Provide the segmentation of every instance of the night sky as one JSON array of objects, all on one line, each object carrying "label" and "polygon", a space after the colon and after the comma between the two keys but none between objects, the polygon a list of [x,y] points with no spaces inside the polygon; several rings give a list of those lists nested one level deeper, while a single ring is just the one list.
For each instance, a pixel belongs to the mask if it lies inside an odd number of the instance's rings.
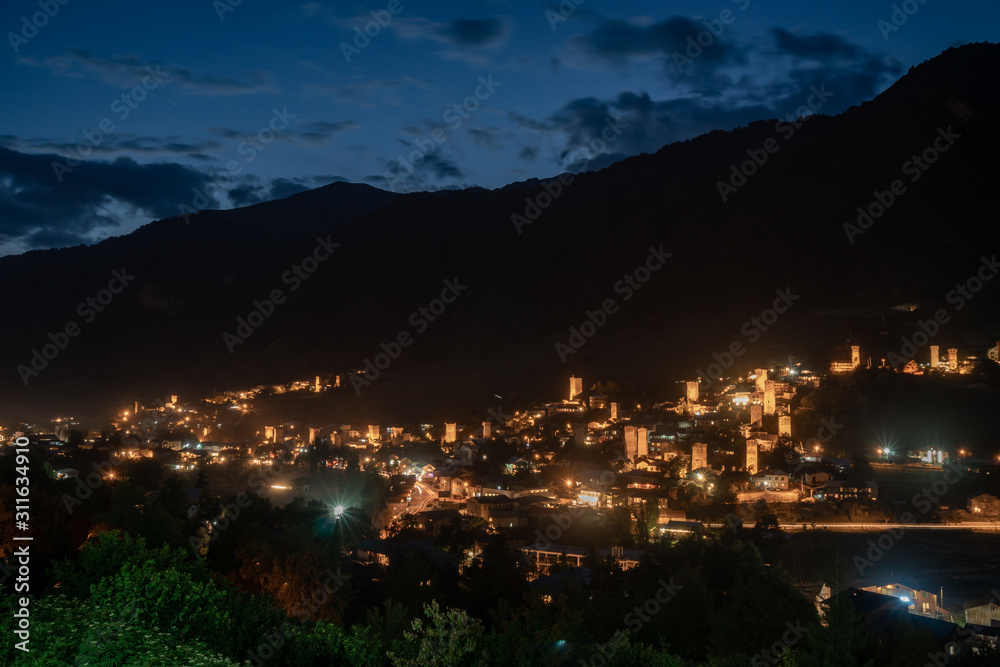
[{"label": "night sky", "polygon": [[[995,41],[1000,9],[996,2],[908,1],[912,15],[894,31],[892,3],[737,0],[659,3],[595,0],[572,3],[428,2],[378,0],[365,4],[330,2],[288,3],[230,0],[161,3],[12,0],[0,8],[3,125],[0,129],[0,255],[93,242],[193,208],[228,208],[286,196],[343,179],[400,192],[474,186],[494,188],[523,179],[597,167],[715,129],[730,129],[755,120],[796,114],[819,88],[831,95],[816,111],[833,114],[879,94],[911,66],[965,42]],[[689,47],[700,35],[704,47]],[[367,27],[373,37],[357,37]]]}]

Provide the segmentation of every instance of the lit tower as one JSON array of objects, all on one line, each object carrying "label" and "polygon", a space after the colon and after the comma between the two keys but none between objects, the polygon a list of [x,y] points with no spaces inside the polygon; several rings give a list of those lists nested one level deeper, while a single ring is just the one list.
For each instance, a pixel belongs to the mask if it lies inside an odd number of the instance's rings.
[{"label": "lit tower", "polygon": [[783,435],[791,436],[791,415],[780,415],[779,418],[779,424],[778,431],[779,437]]},{"label": "lit tower", "polygon": [[758,392],[764,392],[765,388],[765,382],[767,379],[767,369],[755,369],[755,390]]},{"label": "lit tower", "polygon": [[860,365],[860,346],[851,346],[852,354],[852,368],[857,369]]},{"label": "lit tower", "polygon": [[751,474],[757,472],[758,460],[758,456],[757,441],[754,439],[748,439],[746,442],[746,471]]},{"label": "lit tower", "polygon": [[692,458],[691,471],[707,467],[707,443],[694,443],[692,447]]},{"label": "lit tower", "polygon": [[932,369],[936,369],[939,364],[939,345],[931,345],[930,348],[930,365]]},{"label": "lit tower", "polygon": [[571,376],[570,381],[569,400],[573,400],[578,396],[582,394],[582,378],[578,378],[574,376]]},{"label": "lit tower", "polygon": [[625,442],[625,450],[626,458],[633,460],[638,456],[638,448],[637,427],[633,426],[626,426],[624,430]]},{"label": "lit tower", "polygon": [[637,433],[637,454],[639,457],[648,456],[649,451],[648,444],[648,436],[649,430],[645,428],[638,428]]},{"label": "lit tower", "polygon": [[760,425],[762,421],[763,405],[754,403],[750,407],[751,421],[751,425]]},{"label": "lit tower", "polygon": [[457,423],[445,423],[445,434],[444,443],[453,443],[457,441]]},{"label": "lit tower", "polygon": [[686,396],[688,401],[693,403],[698,401],[699,397],[699,385],[698,381],[686,381]]}]

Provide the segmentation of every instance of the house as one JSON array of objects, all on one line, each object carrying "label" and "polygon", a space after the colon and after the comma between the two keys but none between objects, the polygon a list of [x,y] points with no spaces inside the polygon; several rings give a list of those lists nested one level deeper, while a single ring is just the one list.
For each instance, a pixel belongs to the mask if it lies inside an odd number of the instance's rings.
[{"label": "house", "polygon": [[446,509],[442,510],[429,510],[416,513],[412,515],[415,526],[425,530],[436,537],[440,535],[442,528],[449,525],[464,526],[468,525],[468,519],[455,509]]},{"label": "house", "polygon": [[661,487],[665,479],[665,474],[659,471],[634,469],[619,476],[618,481],[624,484],[630,489],[655,489]]},{"label": "house", "polygon": [[355,560],[360,563],[377,564],[387,568],[392,569],[416,557],[420,558],[433,567],[445,571],[457,569],[459,562],[457,557],[433,546],[431,539],[421,540],[386,540],[375,538],[364,538],[358,544],[355,550]]},{"label": "house", "polygon": [[1000,621],[1000,597],[995,592],[993,596],[986,598],[982,598],[966,601],[963,606],[966,623],[972,623],[987,626],[992,626],[994,621]]},{"label": "house", "polygon": [[878,494],[878,486],[875,481],[855,482],[840,480],[832,480],[827,482],[825,486],[816,493],[816,497],[834,500],[856,499],[857,500],[877,500]]},{"label": "house", "polygon": [[811,486],[822,486],[832,479],[831,474],[825,471],[812,471],[810,472],[803,472],[801,478],[804,483]]},{"label": "house", "polygon": [[522,458],[514,455],[505,462],[505,469],[508,474],[514,474],[525,471],[530,469],[530,465],[529,462]]},{"label": "house", "polygon": [[601,484],[594,482],[586,482],[577,487],[577,502],[580,504],[594,506],[605,507],[607,502],[607,487]]},{"label": "house", "polygon": [[976,496],[970,496],[967,500],[969,513],[975,517],[990,518],[1000,517],[1000,499],[992,495],[983,493]]},{"label": "house", "polygon": [[788,490],[789,482],[789,476],[785,471],[773,469],[769,469],[753,475],[754,482],[760,487],[767,490],[772,490],[783,491]]},{"label": "house", "polygon": [[905,601],[900,597],[878,593],[865,589],[848,588],[834,595],[847,596],[856,612],[861,615],[864,627],[873,635],[877,636],[896,631],[902,626],[908,626],[917,630],[926,630],[931,634],[944,652],[950,657],[958,656],[963,650],[963,643],[968,641],[969,636],[958,625],[940,619],[908,613]]},{"label": "house", "polygon": [[973,623],[966,623],[964,630],[970,634],[974,646],[974,650],[979,649],[996,650],[998,646],[998,639],[1000,639],[1000,627],[992,626],[986,626]]},{"label": "house", "polygon": [[482,447],[474,442],[464,442],[456,449],[456,457],[467,462],[472,462],[479,459],[482,453]]},{"label": "house", "polygon": [[470,497],[467,504],[466,513],[471,516],[479,518],[489,522],[491,521],[495,513],[506,510],[510,511],[518,509],[519,505],[516,500],[503,495],[496,496]]},{"label": "house", "polygon": [[894,597],[903,602],[908,612],[912,614],[934,618],[950,618],[950,613],[938,605],[938,598],[936,594],[921,590],[912,585],[898,582],[860,587],[859,590],[867,591]]},{"label": "house", "polygon": [[612,488],[609,493],[612,505],[616,507],[630,507],[642,504],[649,500],[655,500],[661,512],[668,507],[669,495],[668,491],[661,489],[650,489],[629,487],[627,488]]},{"label": "house", "polygon": [[[552,567],[564,564],[572,568],[581,568],[591,551],[584,547],[549,544],[542,545],[537,542],[530,546],[524,546],[522,550],[529,561],[536,566],[539,575],[547,575]],[[596,551],[597,557],[603,560],[611,559],[625,570],[638,566],[644,552],[618,547],[614,547],[610,549],[600,549]]]}]

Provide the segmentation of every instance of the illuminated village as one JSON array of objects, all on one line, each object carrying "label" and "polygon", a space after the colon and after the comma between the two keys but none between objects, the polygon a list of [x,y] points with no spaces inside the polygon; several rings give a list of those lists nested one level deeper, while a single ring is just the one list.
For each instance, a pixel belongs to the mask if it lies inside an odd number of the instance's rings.
[{"label": "illuminated village", "polygon": [[[816,393],[865,372],[897,373],[884,361],[873,367],[855,344],[849,361],[834,361],[826,374],[795,365],[752,369],[741,377],[677,382],[677,397],[647,406],[613,400],[623,392],[614,382],[597,382],[588,392],[584,377],[570,377],[564,398],[505,413],[501,405],[488,408],[482,421],[402,424],[316,424],[277,422],[246,430],[254,422],[256,403],[269,397],[343,391],[341,376],[230,391],[188,402],[175,395],[151,405],[138,402],[118,412],[108,431],[85,431],[71,419],[54,419],[50,434],[28,425],[5,431],[6,440],[21,436],[48,450],[56,479],[81,480],[88,472],[68,465],[83,451],[107,457],[102,484],[118,484],[137,461],[150,458],[192,485],[195,475],[221,497],[247,486],[279,507],[296,497],[320,501],[335,521],[361,509],[370,517],[372,533],[350,547],[351,560],[391,570],[400,565],[400,535],[462,570],[475,564],[493,535],[506,534],[517,543],[532,582],[556,581],[564,570],[583,572],[593,553],[625,570],[639,566],[648,544],[686,539],[713,539],[713,534],[756,530],[760,540],[824,530],[862,531],[909,523],[950,529],[997,530],[1000,526],[1000,500],[991,493],[972,491],[956,505],[936,503],[932,519],[896,513],[876,480],[898,474],[992,474],[998,471],[996,454],[936,446],[904,451],[890,439],[873,438],[867,456],[848,458],[837,445],[842,423],[814,412]],[[1000,614],[996,601],[942,599],[943,586],[922,588],[908,576],[881,574],[848,581],[866,606],[886,596],[902,601],[909,613],[958,631],[957,622],[980,628],[967,641],[991,646]],[[932,346],[927,364],[909,360],[897,372],[941,379],[970,377],[980,360],[949,350],[945,359]],[[625,545],[595,542],[593,531],[612,515],[623,517],[634,538]],[[377,475],[383,490],[374,497],[355,496],[342,480],[350,470]],[[227,510],[203,519],[194,544],[205,555]],[[441,551],[435,541],[458,525],[473,536],[460,553]],[[189,517],[197,517],[205,489],[195,486],[189,492]],[[802,589],[819,603],[831,596],[826,583],[817,590]],[[983,356],[996,363],[996,347]]]}]

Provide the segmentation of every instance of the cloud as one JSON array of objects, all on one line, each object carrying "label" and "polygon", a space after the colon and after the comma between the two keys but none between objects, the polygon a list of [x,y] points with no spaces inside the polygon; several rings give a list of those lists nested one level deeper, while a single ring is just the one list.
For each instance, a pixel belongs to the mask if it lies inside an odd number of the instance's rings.
[{"label": "cloud", "polygon": [[810,35],[805,35],[791,32],[781,28],[771,28],[770,33],[779,52],[802,58],[819,59],[836,58],[854,58],[859,55],[860,49],[847,41],[841,36],[829,33],[817,33]]},{"label": "cloud", "polygon": [[337,135],[345,131],[358,128],[361,125],[355,121],[346,121],[333,122],[325,121],[308,121],[304,124],[300,123],[296,128],[288,132],[288,137],[303,139],[311,143],[325,143],[331,141]]},{"label": "cloud", "polygon": [[[405,167],[399,160],[391,160],[384,162],[385,170],[382,176],[375,175],[369,176],[363,180],[397,192],[412,192],[429,190],[452,189],[460,185],[469,175],[456,161],[444,155],[441,148],[436,148],[431,152],[418,151],[419,156]],[[416,148],[414,143],[399,138],[400,143],[407,148]]]},{"label": "cloud", "polygon": [[[814,86],[833,93],[819,112],[832,115],[877,95],[904,71],[899,61],[868,50],[835,34],[795,32],[775,27],[768,32],[768,41],[748,47],[730,41],[710,56],[708,47],[696,63],[709,59],[711,66],[697,78],[671,76],[666,92],[657,99],[644,90],[625,90],[612,97],[581,97],[570,100],[545,117],[533,117],[512,111],[507,118],[521,129],[522,144],[543,147],[551,160],[565,169],[579,151],[601,137],[610,119],[619,119],[628,125],[599,158],[591,161],[587,168],[594,168],[612,159],[644,152],[655,152],[665,145],[717,129],[729,130],[762,119],[786,117],[804,106]],[[583,48],[596,60],[623,64],[632,57],[664,56],[694,29],[703,30],[698,24],[675,17],[656,23],[602,19],[596,29],[576,39],[576,48]],[[529,160],[541,152],[537,149],[520,155]],[[736,32],[727,36],[736,41]]]},{"label": "cloud", "polygon": [[498,17],[480,20],[462,19],[453,20],[444,24],[437,28],[438,35],[444,39],[458,46],[471,47],[492,46],[503,40],[507,33],[506,21]]},{"label": "cloud", "polygon": [[459,19],[443,22],[435,22],[422,17],[414,18],[397,18],[390,26],[400,38],[410,40],[429,40],[463,49],[490,48],[502,44],[510,32],[510,21],[505,17],[499,16],[485,19]]},{"label": "cloud", "polygon": [[[129,158],[120,157],[111,162],[95,161],[82,162],[60,182],[51,164],[64,158],[54,154],[28,154],[0,146],[0,248],[7,252],[32,248],[73,245],[92,242],[108,235],[108,230],[138,225],[150,219],[177,216],[179,204],[191,200],[195,189],[202,190],[212,181],[209,175],[182,165],[165,163],[140,164]],[[213,198],[209,205],[218,206],[219,202]]]},{"label": "cloud", "polygon": [[307,94],[328,95],[366,107],[376,106],[376,101],[380,104],[389,104],[397,106],[405,102],[395,94],[403,88],[421,87],[425,88],[431,85],[430,80],[403,75],[398,78],[365,79],[361,78],[353,78],[345,83],[327,84],[308,84],[303,87],[303,92]]},{"label": "cloud", "polygon": [[86,50],[74,47],[67,49],[65,56],[51,56],[41,60],[31,57],[20,58],[18,62],[25,65],[46,69],[57,75],[79,78],[94,77],[111,86],[123,88],[136,86],[152,72],[156,72],[164,81],[164,85],[175,83],[191,94],[211,96],[229,96],[280,92],[273,82],[270,73],[265,70],[244,70],[238,77],[202,75],[187,67],[167,64],[132,54],[128,55],[102,56]]},{"label": "cloud", "polygon": [[[321,120],[296,119],[294,126],[286,127],[283,131],[274,134],[274,141],[287,141],[294,142],[299,141],[312,144],[323,144],[334,140],[336,136],[346,131],[358,128],[360,124],[354,121],[348,120],[333,122]],[[245,141],[257,132],[243,131],[228,127],[213,126],[208,128],[208,132],[215,136],[231,141]]]},{"label": "cloud", "polygon": [[22,139],[13,135],[0,135],[0,145],[29,152],[50,152],[55,151],[67,156],[75,157],[77,153],[76,145],[83,143],[93,154],[110,156],[121,155],[171,156],[180,155],[199,160],[208,160],[213,159],[206,153],[221,149],[223,145],[213,139],[199,140],[182,137],[178,135],[168,135],[164,137],[156,137],[123,133],[105,134],[97,145],[80,137],[69,139],[39,138]]},{"label": "cloud", "polygon": [[[666,68],[675,68],[671,57],[674,52],[684,53],[688,45],[688,38],[694,38],[706,28],[703,24],[689,18],[675,15],[658,22],[633,21],[605,18],[598,20],[598,25],[592,31],[573,37],[572,44],[592,60],[621,65],[631,58],[662,58]],[[734,41],[728,29],[713,41],[694,62],[695,66],[703,71],[716,69],[724,65],[740,64],[747,61],[747,49]]]},{"label": "cloud", "polygon": [[476,144],[495,149],[501,148],[505,145],[506,141],[514,138],[513,134],[510,130],[497,127],[477,128],[468,127],[467,132]]}]

